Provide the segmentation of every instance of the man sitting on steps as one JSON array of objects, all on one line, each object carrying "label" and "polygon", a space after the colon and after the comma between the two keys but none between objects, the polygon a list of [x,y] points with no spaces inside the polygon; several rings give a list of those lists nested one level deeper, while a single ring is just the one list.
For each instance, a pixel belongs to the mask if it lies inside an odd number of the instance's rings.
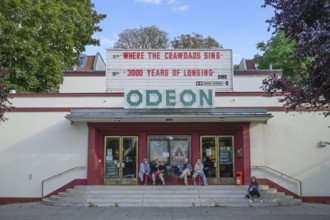
[{"label": "man sitting on steps", "polygon": [[208,185],[207,182],[206,177],[203,170],[204,167],[203,164],[202,164],[200,159],[198,158],[194,166],[194,173],[192,177],[193,179],[194,184],[196,187],[196,177],[199,176],[202,178],[202,185]]},{"label": "man sitting on steps", "polygon": [[180,179],[184,179],[185,186],[186,185],[188,185],[187,176],[189,176],[191,174],[192,170],[192,165],[188,162],[188,158],[185,158],[183,163],[181,165],[180,163],[179,170],[180,174],[181,172]]}]

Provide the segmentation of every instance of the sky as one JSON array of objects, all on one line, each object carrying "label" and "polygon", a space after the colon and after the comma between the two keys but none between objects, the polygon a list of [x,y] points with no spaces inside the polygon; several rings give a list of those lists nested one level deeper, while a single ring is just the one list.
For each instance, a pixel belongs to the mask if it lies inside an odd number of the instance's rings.
[{"label": "sky", "polygon": [[268,25],[265,21],[273,16],[274,12],[273,8],[262,8],[263,0],[91,0],[95,5],[95,10],[99,13],[105,14],[108,16],[98,24],[104,31],[93,34],[95,38],[100,39],[100,46],[89,46],[85,48],[88,55],[95,55],[98,51],[106,61],[106,49],[111,49],[118,38],[118,34],[127,29],[132,29],[156,25],[159,29],[168,33],[170,41],[182,34],[188,34],[197,33],[201,34],[205,37],[209,36],[214,38],[226,49],[232,49],[233,53],[233,63],[238,65],[242,58],[248,59],[252,59],[256,53],[261,53],[256,48],[257,43],[263,41],[268,41],[272,35],[272,31],[268,32]]}]

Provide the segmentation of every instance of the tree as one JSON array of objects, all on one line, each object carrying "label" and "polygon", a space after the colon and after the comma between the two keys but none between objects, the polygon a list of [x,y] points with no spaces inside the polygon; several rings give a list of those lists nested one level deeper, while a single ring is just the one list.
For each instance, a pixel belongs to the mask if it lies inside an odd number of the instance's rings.
[{"label": "tree", "polygon": [[126,49],[163,49],[168,48],[169,44],[169,42],[168,33],[159,29],[157,26],[153,25],[153,26],[146,27],[142,27],[135,29],[127,29],[123,31],[123,32],[119,34],[119,39],[115,42],[114,47],[115,48]]},{"label": "tree", "polygon": [[13,104],[8,100],[8,97],[6,93],[5,92],[4,79],[5,73],[3,68],[2,67],[1,62],[0,65],[0,123],[3,122],[4,122],[8,119],[4,116],[5,112],[12,110],[11,109],[13,108],[9,105]]},{"label": "tree", "polygon": [[205,38],[204,39],[203,35],[196,33],[191,34],[193,35],[187,34],[183,34],[179,36],[174,38],[171,42],[172,47],[176,49],[188,49],[186,48],[193,49],[207,49],[222,48],[222,46],[213,38],[209,36]]},{"label": "tree", "polygon": [[300,106],[318,108],[323,107],[328,110],[327,115],[330,114],[330,49],[330,18],[329,14],[330,8],[330,2],[327,0],[315,0],[311,1],[307,0],[294,0],[290,1],[284,0],[265,0],[263,7],[272,6],[275,10],[275,15],[271,19],[267,21],[276,31],[283,30],[286,36],[296,41],[294,54],[297,62],[305,63],[305,68],[300,68],[298,73],[301,78],[298,83],[286,78],[281,79],[273,78],[264,81],[263,89],[271,93],[280,90],[289,91],[282,101],[291,109],[296,109]]},{"label": "tree", "polygon": [[257,43],[257,49],[264,53],[262,55],[256,54],[254,58],[254,62],[258,64],[258,69],[268,69],[271,63],[274,69],[282,69],[284,77],[289,77],[296,80],[299,79],[298,72],[298,68],[299,66],[295,59],[294,49],[295,45],[295,41],[294,41],[289,38],[285,37],[284,32],[279,30],[269,41],[265,42],[261,42]]},{"label": "tree", "polygon": [[6,73],[4,81],[7,89],[14,89],[21,93],[30,92],[56,92],[59,84],[63,81],[62,72],[66,69],[72,69],[73,66],[79,63],[79,56],[81,52],[85,51],[85,45],[99,45],[99,40],[92,38],[93,34],[102,30],[97,24],[106,16],[95,11],[91,0],[64,0],[60,1],[46,0],[0,0],[0,51],[3,55],[0,60]]}]

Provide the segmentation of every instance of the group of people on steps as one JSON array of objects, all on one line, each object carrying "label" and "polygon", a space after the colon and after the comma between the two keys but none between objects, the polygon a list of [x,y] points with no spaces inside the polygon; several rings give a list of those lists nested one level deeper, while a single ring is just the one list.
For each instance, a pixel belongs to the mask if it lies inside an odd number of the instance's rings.
[{"label": "group of people on steps", "polygon": [[[165,170],[165,166],[157,159],[155,161],[153,166],[151,168],[150,166],[147,158],[144,158],[143,162],[140,164],[139,175],[140,180],[146,185],[148,185],[151,177],[153,185],[157,184],[156,183],[156,178],[158,177],[162,183],[162,185],[165,185],[164,174]],[[203,170],[204,166],[200,159],[197,159],[197,160],[193,168],[191,164],[189,163],[188,158],[185,158],[183,162],[178,166],[180,174],[179,178],[184,180],[185,185],[188,185],[188,176],[190,176],[192,172],[194,174],[192,175],[193,181],[195,186],[196,184],[196,179],[199,175],[202,179],[202,184],[204,185],[208,185],[207,182],[206,177]]]},{"label": "group of people on steps", "polygon": [[[164,177],[165,167],[157,158],[151,170],[151,168],[147,158],[144,158],[142,163],[140,164],[139,173],[139,177],[142,183],[148,185],[151,177],[153,186],[156,184],[156,178],[158,177],[162,183],[162,185],[165,185],[165,181]],[[208,185],[206,177],[203,170],[204,168],[203,164],[199,158],[196,161],[193,168],[187,157],[183,162],[178,166],[180,174],[179,178],[183,180],[185,185],[188,185],[188,178],[193,172],[192,178],[195,186],[196,184],[196,180],[197,176],[200,176],[202,181],[202,185]],[[259,186],[256,177],[252,176],[250,182],[248,186],[246,198],[249,198],[251,203],[256,196],[260,202],[263,202],[260,195],[259,190]]]}]

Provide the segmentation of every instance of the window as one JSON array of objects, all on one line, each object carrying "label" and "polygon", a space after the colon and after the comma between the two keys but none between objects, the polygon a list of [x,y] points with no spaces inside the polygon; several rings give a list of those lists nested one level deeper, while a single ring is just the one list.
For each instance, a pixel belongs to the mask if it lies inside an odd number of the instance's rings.
[{"label": "window", "polygon": [[183,136],[174,135],[170,136],[148,136],[149,156],[151,163],[157,159],[166,166],[167,174],[169,176],[174,176],[178,175],[178,165],[186,158],[190,159],[191,137],[189,136]]},{"label": "window", "polygon": [[85,54],[81,54],[79,58],[80,60],[80,67],[86,67],[87,61],[87,55]]}]

